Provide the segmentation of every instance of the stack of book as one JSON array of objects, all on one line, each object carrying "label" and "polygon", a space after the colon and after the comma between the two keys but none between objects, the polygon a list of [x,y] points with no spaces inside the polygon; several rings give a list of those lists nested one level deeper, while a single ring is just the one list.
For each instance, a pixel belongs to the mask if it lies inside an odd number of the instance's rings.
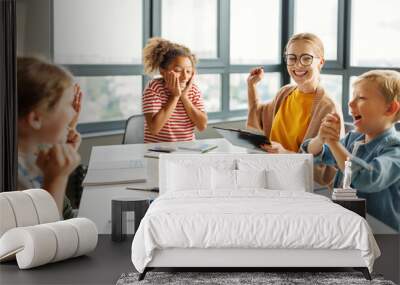
[{"label": "stack of book", "polygon": [[350,200],[357,199],[357,191],[356,189],[352,189],[334,188],[333,194],[332,195],[332,199],[337,200]]}]

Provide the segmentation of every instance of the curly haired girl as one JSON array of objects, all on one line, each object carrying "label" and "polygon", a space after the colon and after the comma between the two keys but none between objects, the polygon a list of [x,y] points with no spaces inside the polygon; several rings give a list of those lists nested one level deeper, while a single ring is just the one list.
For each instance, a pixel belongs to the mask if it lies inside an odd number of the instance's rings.
[{"label": "curly haired girl", "polygon": [[207,115],[204,109],[204,104],[200,90],[193,82],[194,81],[196,58],[187,47],[171,42],[161,38],[151,38],[148,42],[143,51],[145,73],[150,74],[156,71],[160,72],[162,78],[157,78],[150,81],[144,91],[143,98],[143,112],[145,116],[144,143],[159,142],[191,141],[195,139],[194,132],[195,127],[200,131],[206,129],[207,125]]}]

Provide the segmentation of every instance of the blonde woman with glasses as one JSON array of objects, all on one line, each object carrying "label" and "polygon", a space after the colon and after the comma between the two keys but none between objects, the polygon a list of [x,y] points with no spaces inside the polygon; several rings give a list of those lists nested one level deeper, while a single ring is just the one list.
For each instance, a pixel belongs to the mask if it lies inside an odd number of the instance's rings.
[{"label": "blonde woman with glasses", "polygon": [[[247,79],[248,87],[248,117],[247,126],[254,129],[261,130],[272,143],[260,147],[269,153],[296,153],[301,151],[300,147],[304,140],[315,137],[325,116],[330,113],[338,113],[342,118],[342,112],[320,84],[320,73],[325,61],[323,43],[316,35],[309,33],[301,33],[292,36],[285,47],[284,58],[288,72],[295,84],[290,84],[282,87],[271,102],[263,103],[259,102],[259,96],[256,86],[264,77],[264,72],[261,67],[253,69]],[[315,180],[319,183],[325,185],[331,183],[335,173],[334,169],[321,166],[316,166],[314,173]],[[344,129],[343,124],[340,132],[344,135]]]}]

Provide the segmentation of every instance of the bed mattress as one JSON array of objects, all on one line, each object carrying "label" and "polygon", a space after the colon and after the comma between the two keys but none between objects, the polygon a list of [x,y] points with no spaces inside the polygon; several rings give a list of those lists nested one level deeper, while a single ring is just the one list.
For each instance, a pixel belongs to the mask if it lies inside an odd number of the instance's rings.
[{"label": "bed mattress", "polygon": [[261,189],[249,189],[231,192],[227,189],[216,195],[201,194],[197,191],[173,192],[163,194],[152,203],[136,232],[132,245],[132,262],[138,271],[142,272],[149,262],[153,259],[155,250],[179,248],[180,249],[307,249],[359,250],[366,266],[371,271],[375,260],[380,254],[379,248],[365,219],[354,213],[334,203],[328,198],[312,193],[297,191],[285,191]]}]

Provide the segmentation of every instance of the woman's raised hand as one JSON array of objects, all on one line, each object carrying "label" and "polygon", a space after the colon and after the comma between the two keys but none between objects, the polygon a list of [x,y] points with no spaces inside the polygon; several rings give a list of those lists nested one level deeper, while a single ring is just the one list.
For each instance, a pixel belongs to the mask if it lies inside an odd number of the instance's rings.
[{"label": "woman's raised hand", "polygon": [[250,85],[254,85],[261,81],[264,76],[264,71],[262,67],[258,67],[251,70],[249,75],[247,79],[248,84]]}]

